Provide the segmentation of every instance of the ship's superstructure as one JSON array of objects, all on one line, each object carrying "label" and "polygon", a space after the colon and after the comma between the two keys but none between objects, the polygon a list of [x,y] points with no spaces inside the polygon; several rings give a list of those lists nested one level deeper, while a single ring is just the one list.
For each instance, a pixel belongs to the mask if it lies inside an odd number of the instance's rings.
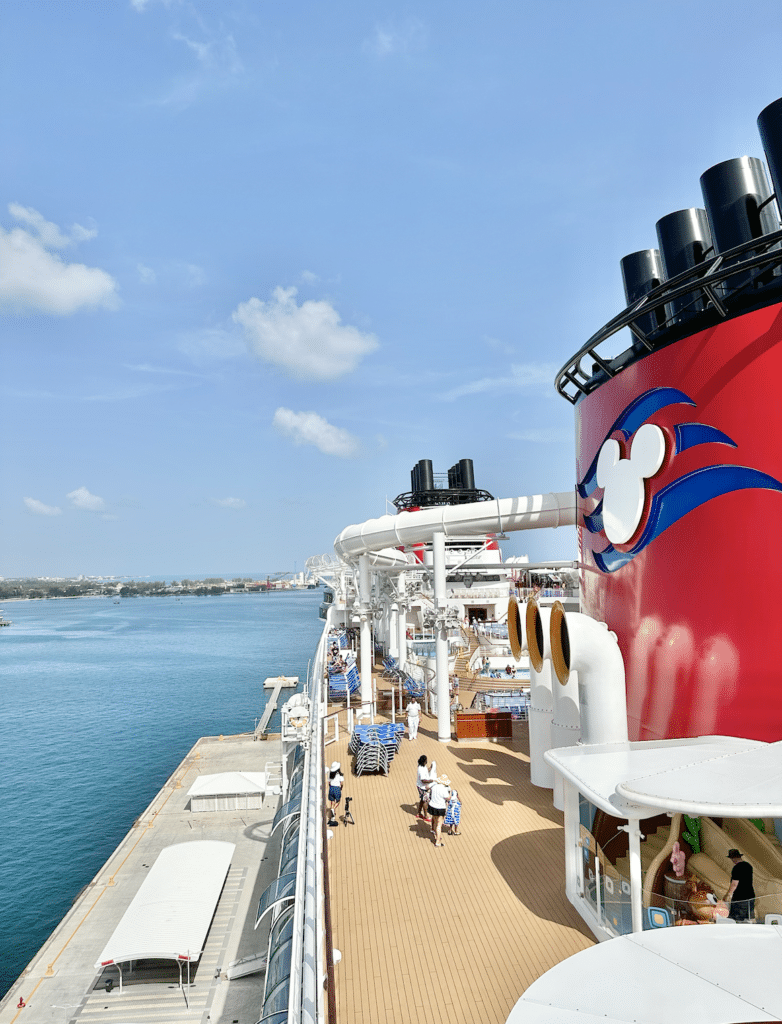
[{"label": "ship's superstructure", "polygon": [[[776,634],[780,609],[771,596],[782,551],[782,538],[772,525],[782,513],[782,424],[776,384],[782,372],[782,240],[777,200],[782,184],[782,99],[763,110],[758,120],[772,183],[760,159],[744,156],[715,165],[700,177],[705,208],[678,210],[657,221],[658,248],[632,253],[621,261],[628,308],[593,336],[558,374],[557,387],[575,406],[578,448],[576,473],[584,609],[616,631],[626,667],[630,732],[633,738],[691,736],[712,732],[768,740],[782,738],[781,668],[769,652],[769,638]],[[628,327],[630,344],[611,357],[609,345],[621,348],[621,328]]]}]

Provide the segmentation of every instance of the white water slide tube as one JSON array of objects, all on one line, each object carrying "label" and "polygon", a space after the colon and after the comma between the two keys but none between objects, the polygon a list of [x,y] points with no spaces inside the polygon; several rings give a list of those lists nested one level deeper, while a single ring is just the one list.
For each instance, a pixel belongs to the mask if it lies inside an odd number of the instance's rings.
[{"label": "white water slide tube", "polygon": [[[373,558],[376,568],[392,568],[396,548],[432,542],[436,606],[443,602],[445,585],[445,537],[479,536],[491,533],[576,525],[576,495],[572,492],[502,499],[451,506],[440,506],[380,517],[344,529],[334,542],[335,553],[344,561],[363,560],[361,601],[368,601],[368,561]],[[451,735],[448,693],[447,644],[443,629],[438,631],[436,659],[438,724],[438,740],[449,743]],[[370,687],[371,669],[369,658],[369,624],[364,622],[368,634],[362,638],[362,701],[365,686]],[[443,591],[438,595],[438,581]],[[367,661],[363,660],[365,650]]]},{"label": "white water slide tube", "polygon": [[442,533],[446,536],[468,536],[533,529],[576,525],[576,494],[572,491],[469,503],[453,506],[442,506],[384,516],[345,528],[335,540],[334,547],[338,556],[349,561],[366,554],[413,544],[431,542],[434,533]]}]

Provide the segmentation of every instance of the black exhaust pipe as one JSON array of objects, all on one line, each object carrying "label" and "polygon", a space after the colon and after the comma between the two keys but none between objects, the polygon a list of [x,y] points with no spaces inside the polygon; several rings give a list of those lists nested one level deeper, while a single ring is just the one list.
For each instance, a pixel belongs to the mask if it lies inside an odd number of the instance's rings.
[{"label": "black exhaust pipe", "polygon": [[[620,262],[626,299],[628,306],[636,302],[662,282],[663,274],[659,251],[655,249],[648,249],[629,254],[622,258]],[[664,311],[660,308],[653,312],[640,316],[635,323],[642,334],[647,338],[656,333],[664,322]]]},{"label": "black exhaust pipe", "polygon": [[[670,279],[700,264],[711,254],[712,242],[706,209],[690,208],[673,212],[658,220],[656,228],[664,277]],[[702,292],[693,292],[679,297],[666,304],[666,312],[670,323],[682,323],[705,310],[708,302]]]},{"label": "black exhaust pipe", "polygon": [[[754,157],[743,156],[716,164],[701,175],[700,181],[715,251],[719,254],[779,229],[779,220],[773,202],[769,202],[772,195],[762,160]],[[750,271],[727,278],[726,284],[728,292],[748,287],[752,281]],[[753,288],[761,287],[773,280],[774,271],[765,271],[754,280]],[[752,254],[745,253],[744,258]]]}]

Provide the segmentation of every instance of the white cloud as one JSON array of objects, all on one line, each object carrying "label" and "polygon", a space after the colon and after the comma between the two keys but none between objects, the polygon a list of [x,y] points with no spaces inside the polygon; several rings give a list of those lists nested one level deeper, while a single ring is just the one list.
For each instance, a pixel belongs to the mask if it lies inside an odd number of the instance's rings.
[{"label": "white cloud", "polygon": [[29,512],[33,514],[47,516],[56,516],[62,514],[62,509],[55,506],[49,506],[38,500],[30,497],[25,497],[23,500]]},{"label": "white cloud", "polygon": [[440,395],[442,401],[452,401],[470,395],[489,392],[503,392],[545,388],[553,392],[553,382],[560,366],[553,364],[513,364],[510,368],[510,375],[494,378],[486,377],[470,381],[454,388]]},{"label": "white cloud", "polygon": [[491,336],[485,335],[482,339],[483,343],[489,348],[499,352],[503,355],[508,356],[513,355],[515,350],[514,347]]},{"label": "white cloud", "polygon": [[87,228],[77,223],[73,223],[71,230],[71,239],[73,243],[76,243],[90,240],[97,237],[98,232],[96,227]]},{"label": "white cloud", "polygon": [[8,203],[8,210],[13,218],[23,224],[27,224],[38,236],[42,244],[48,248],[63,248],[79,242],[89,240],[97,236],[97,231],[95,227],[87,228],[77,223],[72,224],[70,234],[64,234],[57,225],[46,220],[41,213],[32,208],[28,208],[16,203]]},{"label": "white cloud", "polygon": [[318,275],[306,269],[302,271],[301,276],[302,281],[307,284],[313,284],[317,283],[320,279]]},{"label": "white cloud", "polygon": [[141,283],[149,285],[157,283],[158,279],[172,283],[175,287],[191,289],[202,287],[208,279],[204,268],[198,265],[181,261],[170,261],[164,264],[159,264],[158,271],[140,262],[136,264],[136,269]]},{"label": "white cloud", "polygon": [[214,499],[215,504],[220,507],[232,509],[241,509],[246,507],[247,503],[244,499],[233,497],[228,497],[220,499]]},{"label": "white cloud", "polygon": [[174,376],[189,377],[201,380],[208,380],[207,374],[196,373],[192,371],[148,364],[123,364],[126,368],[135,372],[165,376]]},{"label": "white cloud", "polygon": [[[131,7],[140,13],[143,13],[145,9],[149,6],[151,0],[130,0]],[[181,2],[181,0],[161,0],[162,4],[167,8]]]},{"label": "white cloud", "polygon": [[67,494],[67,498],[71,501],[74,508],[86,511],[103,511],[106,506],[104,499],[92,494],[85,487],[81,487]]},{"label": "white cloud", "polygon": [[395,24],[389,23],[377,24],[371,37],[367,38],[363,44],[363,49],[379,58],[384,58],[396,54],[408,55],[414,51],[423,49],[426,44],[426,30],[424,25],[419,19],[412,17]]},{"label": "white cloud", "polygon": [[29,228],[17,227],[7,231],[0,226],[0,306],[20,311],[32,310],[61,315],[69,315],[80,309],[101,306],[114,309],[118,303],[116,280],[102,270],[75,263],[66,263],[59,255],[48,251],[67,246],[94,236],[94,231],[75,225],[67,236],[57,226],[47,221],[37,211],[9,203],[10,214]]},{"label": "white cloud", "polygon": [[332,455],[343,458],[350,458],[356,456],[359,450],[359,441],[352,435],[343,429],[334,426],[315,412],[295,412],[280,406],[274,414],[273,425],[280,433],[291,438],[297,444],[313,445],[325,454]]},{"label": "white cloud", "polygon": [[172,38],[178,42],[183,43],[195,58],[195,67],[192,61],[188,70],[176,78],[169,89],[161,96],[151,102],[159,106],[185,108],[211,92],[232,87],[244,79],[245,71],[235,39],[231,34],[218,29],[209,35],[203,19],[197,17],[199,31],[204,39],[194,39],[180,32],[172,32]]},{"label": "white cloud", "polygon": [[311,380],[334,380],[354,370],[363,356],[375,350],[379,343],[372,333],[363,333],[354,327],[342,325],[340,316],[328,301],[304,301],[299,307],[295,300],[297,289],[276,287],[271,301],[266,302],[253,298],[239,305],[233,316],[234,321],[242,325],[250,350],[260,358],[283,368],[295,377]]},{"label": "white cloud", "polygon": [[191,39],[180,33],[173,33],[174,39],[185,44],[195,56],[205,70],[227,76],[235,76],[241,74],[244,69],[234,38],[231,34],[216,35],[204,42]]}]

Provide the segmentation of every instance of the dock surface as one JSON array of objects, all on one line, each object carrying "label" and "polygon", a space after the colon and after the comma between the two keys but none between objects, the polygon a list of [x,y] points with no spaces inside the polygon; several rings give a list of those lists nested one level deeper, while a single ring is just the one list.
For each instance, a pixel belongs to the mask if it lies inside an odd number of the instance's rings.
[{"label": "dock surface", "polygon": [[[265,975],[255,974],[228,982],[224,975],[229,963],[267,949],[268,924],[254,931],[255,910],[263,889],[276,877],[279,834],[269,841],[272,820],[281,797],[267,793],[261,809],[190,812],[188,790],[199,775],[236,771],[264,771],[267,762],[280,761],[280,741],[253,742],[252,735],[200,738],[97,875],[76,900],[72,908],[0,1004],[0,1024],[119,1024],[126,1021],[136,1024],[192,1024],[203,1020],[257,1022]],[[160,962],[150,969],[123,970],[123,993],[119,991],[117,968],[97,969],[93,966],[162,848],[195,839],[224,840],[237,844],[200,961],[191,968],[191,988],[185,993],[180,987],[176,964]],[[111,991],[106,990],[108,980],[113,980]]]},{"label": "dock surface", "polygon": [[[594,944],[594,938],[564,895],[564,838],[562,813],[553,808],[551,791],[530,784],[527,722],[514,723],[514,740],[439,743],[435,718],[423,715],[416,742],[404,738],[387,777],[381,774],[352,775],[346,735],[326,747],[326,764],[339,759],[345,776],[343,795],[352,797],[350,810],[357,824],[337,826],[328,845],[334,945],[343,955],[335,970],[338,1024],[408,1024],[412,1021],[442,1024],[504,1024],[516,1000],[533,981],[563,959]],[[444,835],[442,848],[435,848],[429,824],[417,819],[416,761],[421,753],[436,760],[439,773],[447,773],[462,802],[461,836]]]}]

